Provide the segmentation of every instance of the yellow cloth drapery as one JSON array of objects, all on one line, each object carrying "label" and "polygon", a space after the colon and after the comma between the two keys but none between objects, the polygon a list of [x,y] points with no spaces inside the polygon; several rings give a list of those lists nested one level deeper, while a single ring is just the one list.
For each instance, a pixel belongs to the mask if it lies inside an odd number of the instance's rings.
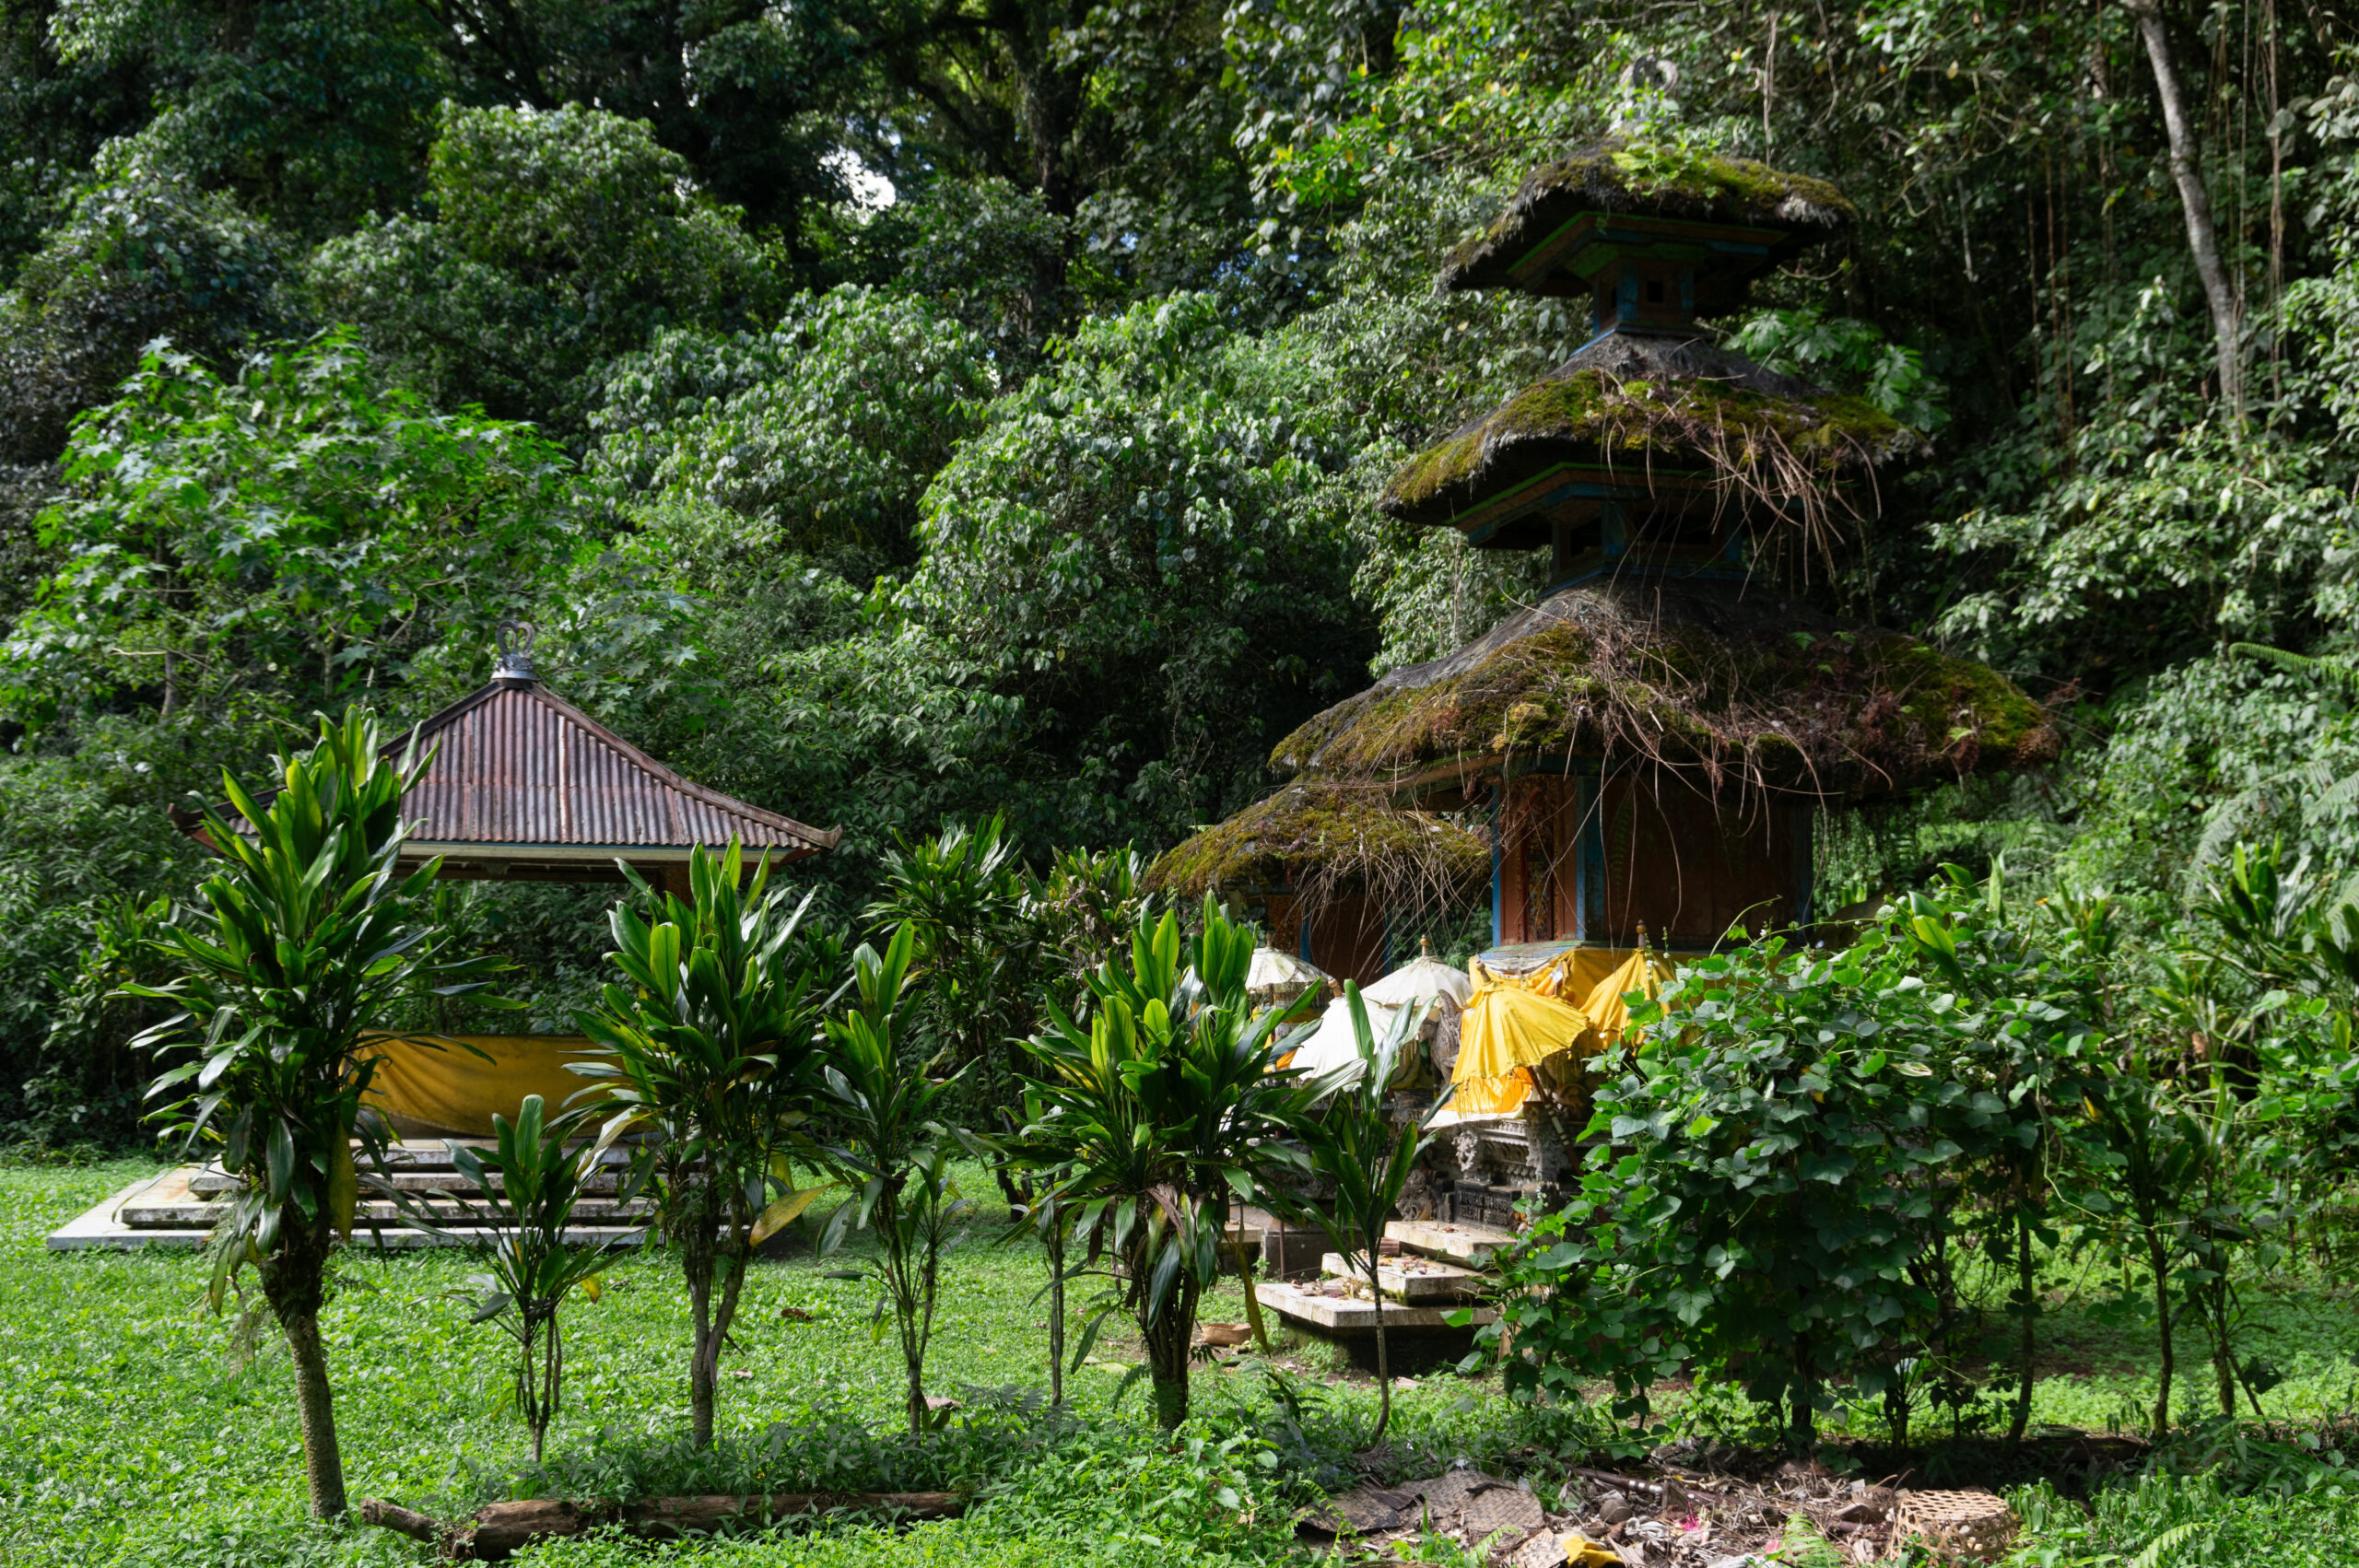
[{"label": "yellow cloth drapery", "polygon": [[1645,951],[1576,947],[1531,977],[1500,976],[1475,959],[1468,966],[1475,986],[1461,1016],[1460,1054],[1452,1074],[1453,1091],[1447,1119],[1515,1115],[1533,1092],[1532,1070],[1568,1052],[1583,1061],[1620,1036],[1629,1022],[1625,994],[1639,990],[1651,997],[1661,989],[1660,966]]},{"label": "yellow cloth drapery", "polygon": [[383,1036],[367,1044],[379,1063],[364,1103],[381,1111],[401,1137],[491,1137],[494,1113],[514,1119],[525,1096],[540,1094],[552,1115],[572,1097],[599,1082],[567,1070],[566,1063],[583,1060],[593,1045],[585,1037],[564,1036],[461,1036],[442,1037],[440,1049],[415,1040]]},{"label": "yellow cloth drapery", "polygon": [[[1529,976],[1508,978],[1536,993],[1582,1006],[1598,987],[1628,965],[1627,961],[1637,956],[1637,951],[1595,947],[1576,947],[1566,950],[1543,968]],[[1479,960],[1469,962],[1471,974]]]},{"label": "yellow cloth drapery", "polygon": [[1662,978],[1661,964],[1643,950],[1633,950],[1625,961],[1597,982],[1585,998],[1583,1009],[1604,1041],[1615,1042],[1628,1026],[1628,1008],[1624,999],[1634,991],[1650,999],[1660,994]]}]

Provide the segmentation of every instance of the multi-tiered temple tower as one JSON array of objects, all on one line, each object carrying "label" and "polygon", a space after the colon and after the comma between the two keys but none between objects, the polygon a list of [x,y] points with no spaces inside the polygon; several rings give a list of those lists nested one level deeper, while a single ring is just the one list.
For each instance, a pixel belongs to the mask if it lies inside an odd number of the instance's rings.
[{"label": "multi-tiered temple tower", "polygon": [[1486,842],[1495,941],[1515,968],[1571,944],[1627,947],[1642,929],[1673,948],[1710,947],[1732,930],[1805,922],[1813,916],[1813,826],[1825,812],[1946,778],[2050,759],[2059,741],[2045,710],[1998,673],[1901,634],[1829,616],[1805,605],[1800,590],[1853,549],[1882,500],[1878,477],[1923,449],[1923,439],[1870,404],[1764,369],[1723,346],[1702,320],[1737,308],[1754,278],[1846,232],[1854,210],[1833,186],[1752,163],[1611,143],[1533,171],[1496,224],[1448,258],[1442,282],[1451,289],[1507,288],[1588,301],[1593,335],[1555,373],[1444,436],[1396,473],[1379,505],[1404,523],[1456,530],[1475,549],[1547,552],[1538,599],[1446,658],[1393,671],[1285,738],[1271,760],[1292,781],[1275,796],[1181,845],[1157,865],[1163,882],[1194,894],[1215,886],[1262,910],[1274,933],[1333,973],[1369,977],[1399,922],[1388,887],[1431,888],[1481,870],[1468,845]]}]

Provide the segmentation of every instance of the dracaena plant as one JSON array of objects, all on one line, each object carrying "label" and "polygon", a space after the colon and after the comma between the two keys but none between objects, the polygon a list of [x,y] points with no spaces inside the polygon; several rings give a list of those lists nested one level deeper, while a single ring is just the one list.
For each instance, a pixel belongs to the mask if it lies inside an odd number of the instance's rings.
[{"label": "dracaena plant", "polygon": [[567,1297],[578,1290],[595,1298],[598,1276],[616,1259],[616,1243],[607,1238],[582,1240],[574,1230],[574,1214],[598,1163],[582,1135],[595,1106],[580,1106],[550,1116],[541,1094],[525,1097],[514,1121],[494,1113],[494,1148],[485,1153],[459,1141],[446,1142],[454,1170],[475,1189],[472,1197],[436,1190],[421,1199],[379,1178],[372,1184],[395,1198],[414,1227],[472,1248],[487,1271],[470,1279],[479,1289],[474,1323],[495,1322],[515,1343],[514,1389],[519,1410],[531,1434],[535,1464],[543,1458],[547,1428],[561,1407],[563,1348],[558,1315]]},{"label": "dracaena plant", "polygon": [[861,1272],[873,1276],[881,1292],[875,1328],[881,1336],[887,1305],[898,1335],[907,1378],[906,1410],[912,1435],[924,1432],[929,1418],[922,1373],[937,1306],[942,1257],[956,1244],[975,1206],[959,1194],[949,1169],[954,1135],[930,1114],[947,1085],[907,1062],[903,1047],[912,989],[908,982],[916,939],[910,924],[898,926],[884,953],[863,944],[852,957],[855,997],[845,1015],[827,1022],[828,1044],[820,1101],[827,1130],[818,1161],[852,1196],[833,1213],[819,1243],[822,1255],[834,1253],[853,1223],[874,1234],[879,1250]]},{"label": "dracaena plant", "polygon": [[1299,1118],[1309,1100],[1300,1074],[1273,1069],[1294,1009],[1255,1010],[1245,985],[1255,930],[1228,922],[1208,900],[1199,933],[1184,942],[1173,914],[1133,936],[1128,965],[1108,963],[1088,979],[1086,1022],[1050,1006],[1050,1028],[1027,1045],[1040,1070],[1027,1098],[1033,1117],[1015,1150],[1024,1164],[1055,1178],[1049,1200],[1069,1223],[1083,1250],[1075,1275],[1113,1264],[1109,1286],[1086,1315],[1072,1360],[1078,1365],[1110,1315],[1122,1312],[1137,1322],[1160,1422],[1176,1427],[1188,1414],[1188,1358],[1202,1293],[1219,1274],[1219,1245],[1234,1200],[1259,1198],[1294,1151],[1277,1138]]},{"label": "dracaena plant", "polygon": [[1346,981],[1344,995],[1356,1043],[1356,1059],[1311,1081],[1309,1091],[1324,1104],[1297,1125],[1309,1171],[1334,1194],[1329,1211],[1298,1201],[1285,1187],[1273,1188],[1273,1205],[1296,1219],[1315,1223],[1368,1285],[1374,1305],[1379,1417],[1370,1444],[1381,1442],[1389,1425],[1391,1391],[1380,1258],[1383,1232],[1418,1161],[1434,1141],[1428,1125],[1449,1097],[1449,1092],[1421,1117],[1394,1117],[1387,1095],[1404,1050],[1424,1021],[1425,1009],[1399,1008],[1381,1035],[1373,1030],[1357,983]]},{"label": "dracaena plant", "polygon": [[624,900],[611,912],[612,962],[621,977],[602,987],[596,1009],[579,1015],[580,1026],[603,1052],[573,1066],[601,1086],[601,1148],[632,1138],[632,1188],[651,1197],[661,1234],[679,1251],[694,1318],[690,1371],[692,1438],[699,1448],[712,1443],[718,1360],[737,1309],[748,1258],[768,1234],[794,1218],[821,1188],[793,1188],[787,1161],[817,1085],[821,979],[803,959],[798,932],[809,898],[789,910],[784,890],[771,886],[766,857],[746,880],[743,849],[734,840],[718,856],[698,847],[689,862],[689,897],[656,893],[634,874],[630,877],[651,919]]},{"label": "dracaena plant", "polygon": [[208,812],[204,832],[225,863],[200,884],[201,908],[182,911],[153,946],[173,977],[162,985],[126,987],[126,994],[173,1003],[178,1011],[135,1043],[181,1059],[157,1079],[149,1094],[166,1102],[154,1115],[188,1145],[209,1144],[240,1188],[214,1231],[209,1300],[217,1311],[239,1270],[252,1265],[293,1355],[311,1505],[320,1517],[344,1514],[346,1500],[326,1356],[317,1319],[326,1298],[326,1258],[333,1239],[350,1233],[359,1188],[358,1163],[382,1164],[381,1134],[358,1114],[376,1066],[370,1042],[407,995],[423,986],[447,996],[479,989],[501,965],[488,957],[452,960],[428,910],[440,860],[402,873],[403,794],[426,763],[411,747],[397,759],[385,755],[374,717],[356,708],[336,720],[322,718],[315,744],[279,762],[279,786],[259,799],[225,777],[236,824]]}]

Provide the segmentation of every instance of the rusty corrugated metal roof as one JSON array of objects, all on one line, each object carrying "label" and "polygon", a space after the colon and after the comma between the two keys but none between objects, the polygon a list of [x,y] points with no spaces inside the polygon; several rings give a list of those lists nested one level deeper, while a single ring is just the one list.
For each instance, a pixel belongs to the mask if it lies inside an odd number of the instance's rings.
[{"label": "rusty corrugated metal roof", "polygon": [[425,721],[417,730],[419,747],[435,749],[431,762],[406,798],[417,841],[432,846],[486,845],[687,850],[698,844],[717,848],[736,837],[749,850],[769,849],[796,858],[834,847],[841,830],[822,831],[694,783],[652,759],[534,681],[502,678]]},{"label": "rusty corrugated metal roof", "polygon": [[[404,802],[415,826],[402,856],[405,861],[442,855],[450,871],[497,866],[598,869],[618,859],[649,865],[686,861],[695,846],[720,848],[734,837],[751,856],[768,850],[774,863],[799,860],[835,847],[842,829],[821,830],[692,783],[531,679],[505,674],[417,726],[417,746],[434,755]],[[407,731],[384,749],[397,757],[412,740]]]}]

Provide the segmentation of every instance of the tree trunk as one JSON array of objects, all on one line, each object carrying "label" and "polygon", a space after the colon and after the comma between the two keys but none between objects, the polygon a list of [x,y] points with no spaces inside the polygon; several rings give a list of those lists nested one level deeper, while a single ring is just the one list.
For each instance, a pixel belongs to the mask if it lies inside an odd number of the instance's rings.
[{"label": "tree trunk", "polygon": [[324,1519],[341,1517],[347,1508],[327,1363],[315,1314],[303,1314],[281,1320],[293,1356],[308,1487],[312,1515]]},{"label": "tree trunk", "polygon": [[291,1208],[283,1216],[279,1245],[260,1270],[264,1293],[292,1354],[311,1512],[320,1519],[341,1517],[348,1510],[333,1406],[333,1392],[317,1316],[324,1303],[324,1276],[328,1239],[325,1215],[311,1220]]},{"label": "tree trunk", "polygon": [[2221,400],[2235,417],[2242,417],[2239,325],[2232,285],[2221,255],[2216,228],[2201,167],[2200,151],[2157,0],[2125,0],[2126,7],[2135,18],[2154,75],[2168,136],[2170,168],[2181,199],[2189,244],[2212,318]]},{"label": "tree trunk", "polygon": [[1789,1437],[1790,1446],[1796,1457],[1807,1459],[1815,1450],[1814,1368],[1813,1337],[1806,1333],[1797,1337],[1791,1381],[1792,1418]]},{"label": "tree trunk", "polygon": [[693,1311],[691,1370],[691,1445],[698,1449],[708,1448],[713,1443],[719,1335],[713,1331],[711,1293],[713,1265],[711,1236],[689,1236],[684,1247],[684,1270]]},{"label": "tree trunk", "polygon": [[2034,1240],[2027,1216],[2017,1215],[2017,1305],[2020,1315],[2018,1352],[2019,1380],[2008,1437],[2011,1442],[2021,1443],[2026,1434],[2034,1385],[2034,1360],[2036,1348]]},{"label": "tree trunk", "polygon": [[1176,1428],[1187,1419],[1190,1407],[1190,1357],[1195,1316],[1195,1292],[1185,1282],[1176,1285],[1161,1314],[1154,1323],[1141,1323],[1158,1422],[1167,1430]]},{"label": "tree trunk", "polygon": [[2158,1441],[2168,1430],[2170,1398],[2175,1363],[2168,1285],[2167,1258],[2157,1218],[2142,1216],[2154,1279],[2158,1321],[2158,1390],[2154,1419],[2154,1435]]},{"label": "tree trunk", "polygon": [[1238,1223],[1239,1235],[1230,1245],[1243,1290],[1246,1316],[1256,1349],[1265,1356],[1273,1352],[1258,1301],[1253,1275],[1241,1238],[1243,1226],[1241,1214]]},{"label": "tree trunk", "polygon": [[2222,1414],[2233,1420],[2236,1412],[2236,1375],[2229,1320],[2227,1258],[2215,1238],[2212,1251],[2215,1278],[2205,1289],[2210,1301],[2213,1351],[2212,1358]]},{"label": "tree trunk", "polygon": [[922,1385],[927,1328],[919,1316],[924,1305],[916,1299],[905,1259],[897,1268],[888,1261],[896,1299],[896,1311],[907,1379],[906,1411],[912,1438],[922,1436],[930,1410]]},{"label": "tree trunk", "polygon": [[1049,1259],[1051,1270],[1050,1338],[1051,1397],[1051,1408],[1062,1409],[1065,1401],[1062,1383],[1065,1337],[1064,1262],[1064,1239],[1060,1218],[1052,1214],[1047,1238]]},{"label": "tree trunk", "polygon": [[1371,1447],[1382,1442],[1389,1427],[1391,1398],[1391,1381],[1384,1315],[1384,1298],[1380,1281],[1380,1257],[1372,1238],[1367,1256],[1373,1307],[1377,1371],[1379,1397],[1379,1419],[1370,1444]]}]

